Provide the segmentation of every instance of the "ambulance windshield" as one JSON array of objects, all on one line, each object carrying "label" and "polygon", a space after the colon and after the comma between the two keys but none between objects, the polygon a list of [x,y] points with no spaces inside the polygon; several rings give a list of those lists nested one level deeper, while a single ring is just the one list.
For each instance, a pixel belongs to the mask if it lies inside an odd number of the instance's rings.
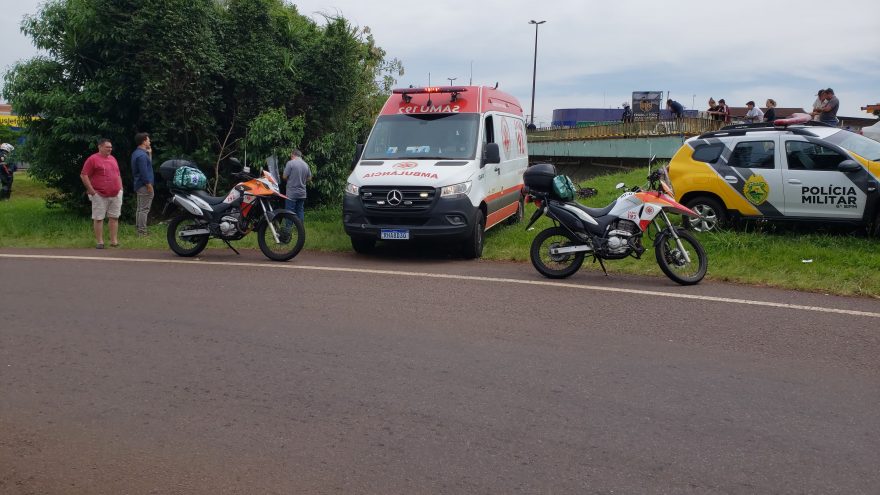
[{"label": "ambulance windshield", "polygon": [[379,117],[364,150],[363,159],[379,160],[386,159],[419,159],[462,160],[474,158],[479,125],[479,114],[409,114],[407,115],[385,115]]}]

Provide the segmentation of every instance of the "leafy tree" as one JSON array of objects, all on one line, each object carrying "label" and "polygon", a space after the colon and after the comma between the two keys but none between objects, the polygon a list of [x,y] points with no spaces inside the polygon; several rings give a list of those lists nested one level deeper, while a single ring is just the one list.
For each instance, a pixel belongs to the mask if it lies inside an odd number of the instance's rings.
[{"label": "leafy tree", "polygon": [[247,137],[249,155],[268,142],[279,147],[299,145],[317,171],[312,196],[328,201],[339,199],[355,142],[365,138],[393,72],[402,70],[398,61],[385,62],[385,52],[376,46],[368,29],[353,28],[343,17],[326,18],[323,27],[298,13],[295,7],[278,0],[50,0],[36,15],[25,18],[21,29],[48,55],[21,62],[5,75],[4,95],[19,115],[40,117],[27,125],[28,140],[22,151],[36,177],[61,192],[55,199],[70,207],[84,207],[85,199],[78,176],[84,159],[95,150],[96,138],[109,137],[127,185],[131,182],[128,161],[135,132],[148,131],[153,136],[155,165],[171,157],[187,157],[211,169],[215,187],[226,185],[221,162],[239,150]]}]

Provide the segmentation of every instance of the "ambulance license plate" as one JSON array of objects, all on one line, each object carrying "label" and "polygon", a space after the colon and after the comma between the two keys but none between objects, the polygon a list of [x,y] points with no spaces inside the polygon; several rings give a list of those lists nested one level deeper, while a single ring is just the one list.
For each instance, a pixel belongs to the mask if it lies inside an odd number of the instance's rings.
[{"label": "ambulance license plate", "polygon": [[383,240],[409,240],[409,230],[404,230],[382,229],[380,233],[380,238]]}]

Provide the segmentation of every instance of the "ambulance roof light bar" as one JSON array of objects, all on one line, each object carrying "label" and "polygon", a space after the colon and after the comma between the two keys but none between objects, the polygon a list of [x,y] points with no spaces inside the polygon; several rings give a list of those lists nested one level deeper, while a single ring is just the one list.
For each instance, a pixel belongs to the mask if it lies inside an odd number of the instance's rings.
[{"label": "ambulance roof light bar", "polygon": [[456,101],[459,93],[468,91],[467,87],[459,86],[446,86],[444,87],[395,88],[392,92],[394,94],[401,94],[404,102],[408,104],[411,100],[413,94],[440,93],[452,93],[451,101]]}]

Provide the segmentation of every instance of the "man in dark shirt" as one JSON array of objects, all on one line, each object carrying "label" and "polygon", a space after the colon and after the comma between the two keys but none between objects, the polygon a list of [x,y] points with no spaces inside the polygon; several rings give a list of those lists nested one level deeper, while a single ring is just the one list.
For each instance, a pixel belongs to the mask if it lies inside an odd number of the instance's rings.
[{"label": "man in dark shirt", "polygon": [[839,108],[839,99],[836,97],[832,88],[826,88],[824,98],[825,98],[823,106],[818,109],[817,108],[819,121],[828,124],[835,126],[839,125],[839,121],[836,116]]},{"label": "man in dark shirt", "polygon": [[154,196],[154,175],[151,156],[152,151],[150,138],[147,133],[139,133],[135,135],[136,148],[131,157],[131,164],[134,181],[134,186],[137,196],[136,225],[139,236],[148,236],[147,224],[148,216]]},{"label": "man in dark shirt", "polygon": [[667,103],[667,109],[671,111],[673,118],[677,119],[682,117],[683,113],[683,106],[678,102],[668,98]]}]

